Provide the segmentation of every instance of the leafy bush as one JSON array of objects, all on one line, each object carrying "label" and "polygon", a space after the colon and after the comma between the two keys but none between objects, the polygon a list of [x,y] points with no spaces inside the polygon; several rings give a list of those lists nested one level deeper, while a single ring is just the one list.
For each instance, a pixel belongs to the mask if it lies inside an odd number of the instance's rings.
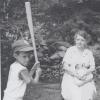
[{"label": "leafy bush", "polygon": [[[38,5],[36,12],[34,12],[34,10],[37,5],[32,2],[34,1],[31,1],[32,5],[32,11],[34,27],[35,38],[36,40],[36,44],[38,55],[39,60],[41,64],[41,68],[43,69],[43,73],[41,77],[41,80],[45,79],[49,81],[54,81],[55,79],[59,80],[60,69],[62,68],[58,67],[59,63],[60,64],[65,53],[65,52],[69,46],[73,45],[74,41],[73,42],[73,37],[77,29],[85,29],[91,36],[91,40],[90,44],[95,56],[96,60],[96,66],[100,66],[99,59],[100,61],[100,54],[98,48],[95,48],[96,44],[98,44],[99,46],[100,40],[100,12],[98,12],[97,7],[95,11],[92,7],[91,7],[87,4],[91,1],[77,0],[62,0],[62,2],[55,2],[55,0],[52,0],[52,2],[49,1],[39,0]],[[12,2],[8,1],[4,8],[2,9],[1,14],[5,17],[1,18],[0,17],[1,22],[0,26],[1,38],[1,52],[2,56],[1,58],[2,66],[2,70],[6,70],[8,65],[10,65],[14,60],[12,57],[11,43],[15,40],[20,39],[22,38],[28,40],[32,45],[26,18],[24,4],[26,0],[22,0],[22,3],[16,3],[18,4],[15,3],[20,1],[19,0],[15,0]],[[34,63],[34,58],[33,60],[31,63]],[[79,1],[83,1],[80,4]],[[43,5],[44,5],[46,6],[44,8]],[[92,6],[92,3],[90,3],[91,5]],[[42,5],[43,8],[41,8]],[[3,72],[6,73],[6,72],[7,71]]]}]

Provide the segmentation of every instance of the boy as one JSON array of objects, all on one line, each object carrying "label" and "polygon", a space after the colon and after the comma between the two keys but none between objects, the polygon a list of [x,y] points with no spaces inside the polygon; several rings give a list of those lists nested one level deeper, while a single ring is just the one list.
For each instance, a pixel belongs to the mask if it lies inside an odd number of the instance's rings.
[{"label": "boy", "polygon": [[38,69],[40,65],[38,61],[31,70],[30,73],[27,68],[29,62],[31,58],[30,50],[31,51],[33,51],[33,47],[31,47],[27,41],[23,40],[16,40],[18,41],[14,42],[12,46],[14,58],[17,60],[12,64],[11,65],[10,67],[8,79],[7,86],[4,92],[4,96],[3,100],[23,100],[24,92],[25,94],[26,87],[28,83],[32,82],[33,79],[32,76],[34,72],[35,71],[36,71],[36,75],[35,80],[38,80],[39,76],[39,71],[36,69]]}]

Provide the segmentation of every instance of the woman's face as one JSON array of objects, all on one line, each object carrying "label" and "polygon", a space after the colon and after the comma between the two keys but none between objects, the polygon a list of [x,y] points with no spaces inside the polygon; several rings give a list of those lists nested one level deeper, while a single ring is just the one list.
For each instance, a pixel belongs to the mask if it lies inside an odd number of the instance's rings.
[{"label": "woman's face", "polygon": [[86,41],[82,36],[78,35],[77,35],[75,39],[76,46],[80,49],[84,49],[86,45]]}]

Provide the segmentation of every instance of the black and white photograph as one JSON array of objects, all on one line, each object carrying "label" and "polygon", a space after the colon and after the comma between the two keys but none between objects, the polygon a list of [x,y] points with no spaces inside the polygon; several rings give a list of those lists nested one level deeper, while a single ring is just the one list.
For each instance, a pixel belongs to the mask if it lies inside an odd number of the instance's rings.
[{"label": "black and white photograph", "polygon": [[0,66],[1,94],[1,100],[100,100],[100,0],[0,0],[0,62]]}]

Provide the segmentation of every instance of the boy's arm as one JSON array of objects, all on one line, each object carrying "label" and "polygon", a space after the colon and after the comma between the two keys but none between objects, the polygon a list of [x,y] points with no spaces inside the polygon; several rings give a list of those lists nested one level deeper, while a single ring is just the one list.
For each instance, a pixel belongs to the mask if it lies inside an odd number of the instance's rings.
[{"label": "boy's arm", "polygon": [[39,79],[40,76],[42,71],[40,67],[40,62],[36,62],[32,68],[30,72],[30,76],[32,76],[34,73],[35,71],[35,78],[33,79],[32,77],[32,82],[34,83],[38,83]]},{"label": "boy's arm", "polygon": [[22,70],[19,75],[20,80],[21,79],[28,84],[29,83],[31,82],[32,78],[32,77],[29,73],[29,71],[25,69],[26,70]]},{"label": "boy's arm", "polygon": [[31,82],[32,81],[33,81],[32,75],[33,75],[36,70],[40,67],[40,63],[38,62],[37,64],[36,62],[30,72],[27,70],[26,69],[21,71],[19,75],[19,78],[25,81],[27,84]]},{"label": "boy's arm", "polygon": [[29,73],[31,77],[37,69],[40,68],[40,62],[36,62],[32,68],[31,69]]}]

